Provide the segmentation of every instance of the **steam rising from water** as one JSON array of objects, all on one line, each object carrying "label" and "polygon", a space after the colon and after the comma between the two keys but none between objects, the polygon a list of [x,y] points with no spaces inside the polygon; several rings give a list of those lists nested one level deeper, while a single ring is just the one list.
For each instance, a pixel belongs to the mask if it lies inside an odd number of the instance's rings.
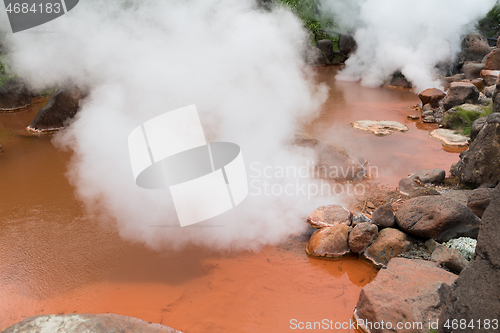
[{"label": "steam rising from water", "polygon": [[[8,36],[7,42],[14,71],[28,80],[37,89],[70,83],[90,88],[90,94],[70,128],[57,134],[54,141],[58,147],[72,149],[74,153],[68,173],[69,180],[76,188],[76,193],[88,206],[115,218],[122,237],[158,248],[165,246],[178,247],[191,243],[219,248],[254,248],[279,241],[289,234],[303,230],[305,216],[318,205],[333,202],[335,198],[307,200],[302,195],[260,196],[251,195],[239,206],[217,218],[189,228],[179,228],[169,191],[141,189],[135,185],[129,163],[127,137],[133,128],[156,115],[191,104],[196,104],[209,141],[227,141],[237,143],[242,150],[250,180],[258,175],[249,166],[257,161],[261,168],[268,165],[300,166],[313,158],[308,151],[289,148],[288,143],[303,120],[313,116],[326,97],[326,88],[312,83],[312,75],[305,66],[302,54],[307,42],[307,34],[296,17],[284,9],[262,10],[249,0],[136,1],[124,8],[123,1],[82,1],[75,9],[58,19],[34,29]],[[287,182],[282,179],[266,179],[273,184]],[[2,17],[2,28],[7,31],[6,17]]]},{"label": "steam rising from water", "polygon": [[474,22],[487,14],[494,4],[494,0],[475,1],[465,0],[421,0],[415,1],[403,0],[322,0],[322,9],[331,14],[343,30],[353,32],[358,45],[357,51],[347,60],[345,69],[338,75],[338,79],[351,80],[361,80],[363,85],[375,87],[381,85],[394,72],[399,71],[412,82],[416,92],[432,87],[442,88],[440,81],[435,78],[435,67],[439,62],[449,63],[460,49],[461,36],[473,28]]}]

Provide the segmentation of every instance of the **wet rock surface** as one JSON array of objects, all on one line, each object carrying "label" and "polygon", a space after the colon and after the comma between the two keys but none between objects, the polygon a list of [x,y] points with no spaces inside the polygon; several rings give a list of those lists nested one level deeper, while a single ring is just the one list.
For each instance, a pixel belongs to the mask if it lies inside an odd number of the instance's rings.
[{"label": "wet rock surface", "polygon": [[156,333],[182,333],[178,331],[163,325],[150,323],[136,318],[110,314],[68,314],[64,315],[49,315],[33,316],[13,325],[1,333],[36,333],[47,332],[54,333],[58,332],[63,333],[105,333],[114,332],[118,333],[133,332]]},{"label": "wet rock surface", "polygon": [[319,48],[315,47],[310,47],[306,52],[306,63],[312,66],[325,66],[326,64],[326,60],[324,56],[322,51]]},{"label": "wet rock surface", "polygon": [[0,89],[0,112],[4,111],[12,111],[26,107],[31,104],[31,99],[33,95],[22,80],[17,78],[13,78],[6,82]]},{"label": "wet rock surface", "polygon": [[[446,300],[444,308],[440,316],[440,321],[444,323],[451,318],[456,318],[465,319],[467,322],[481,320],[484,324],[484,320],[498,319],[500,312],[500,298],[498,297],[500,289],[500,246],[498,246],[498,239],[500,239],[500,187],[496,187],[494,195],[494,198],[484,213],[481,226],[478,237],[476,253],[469,265],[463,270],[455,282]],[[446,328],[443,324],[437,332],[452,333],[450,332],[461,333],[471,332],[470,328]]]},{"label": "wet rock surface", "polygon": [[443,301],[457,276],[440,268],[437,264],[428,261],[399,258],[393,258],[385,269],[380,270],[376,278],[362,289],[355,310],[355,319],[361,319],[365,322],[390,322],[393,326],[391,330],[366,327],[364,329],[369,332],[427,332],[429,327],[423,327],[415,330],[397,329],[395,325],[399,322],[407,323],[420,322],[427,324],[429,320],[434,323],[440,315],[443,307]]},{"label": "wet rock surface", "polygon": [[355,253],[362,253],[367,247],[371,245],[378,235],[378,230],[377,226],[369,222],[363,222],[365,223],[360,223],[355,226],[349,235],[349,246],[351,251]]},{"label": "wet rock surface", "polygon": [[334,226],[322,228],[313,233],[306,248],[307,255],[318,257],[339,258],[347,255],[350,253],[349,244],[349,235],[350,227],[344,224],[339,224]]},{"label": "wet rock surface", "polygon": [[51,131],[63,128],[67,125],[68,121],[74,117],[80,108],[80,101],[86,97],[86,92],[76,88],[71,88],[73,89],[60,90],[53,95],[47,103],[45,107],[41,109],[28,127],[28,130],[39,132]]},{"label": "wet rock surface", "polygon": [[375,267],[384,267],[393,258],[398,256],[403,253],[411,249],[411,243],[407,235],[399,230],[392,228],[387,228],[382,230],[376,240],[364,251],[364,258],[371,262]]},{"label": "wet rock surface", "polygon": [[310,225],[316,228],[330,227],[339,224],[351,225],[352,213],[347,209],[339,205],[329,205],[327,206],[321,206],[316,209],[309,215],[307,220]]},{"label": "wet rock surface", "polygon": [[453,200],[439,196],[424,196],[407,200],[401,205],[396,213],[396,221],[401,230],[409,234],[427,239],[430,238],[440,241],[446,241],[450,239],[462,236],[475,237],[478,231],[480,220],[469,208]]},{"label": "wet rock surface", "polygon": [[487,117],[487,124],[479,133],[468,149],[460,154],[460,161],[452,167],[451,172],[460,179],[461,183],[471,186],[476,187],[484,183],[492,183],[497,184],[500,180],[500,126],[496,114],[494,113]]}]

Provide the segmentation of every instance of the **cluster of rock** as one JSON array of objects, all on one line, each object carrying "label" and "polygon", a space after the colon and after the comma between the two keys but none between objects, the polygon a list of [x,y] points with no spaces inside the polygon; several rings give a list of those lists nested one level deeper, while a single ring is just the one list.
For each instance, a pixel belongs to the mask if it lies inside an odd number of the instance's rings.
[{"label": "cluster of rock", "polygon": [[326,39],[318,40],[315,46],[309,48],[306,52],[306,61],[309,65],[316,66],[337,65],[345,62],[351,53],[355,52],[357,45],[353,37],[349,35],[340,35],[338,41],[338,51],[334,51],[332,40]]},{"label": "cluster of rock", "polygon": [[[364,322],[420,322],[427,324],[441,320],[441,329],[445,312],[458,318],[467,305],[461,295],[471,293],[474,286],[470,276],[479,274],[468,267],[477,261],[477,267],[489,267],[488,280],[483,282],[492,288],[498,286],[499,274],[497,263],[488,256],[493,253],[498,256],[499,248],[493,235],[500,236],[500,214],[495,215],[487,212],[497,211],[500,204],[493,208],[495,198],[500,199],[500,186],[487,185],[473,190],[450,190],[445,187],[432,187],[445,180],[446,172],[440,169],[423,170],[401,180],[399,190],[406,198],[400,206],[388,202],[375,209],[370,217],[360,212],[352,212],[338,205],[330,205],[317,208],[308,216],[308,223],[318,229],[312,235],[305,251],[311,256],[331,258],[340,258],[354,253],[381,269],[374,281],[364,287],[359,297],[354,316]],[[361,328],[367,332],[418,332],[427,330],[381,329]],[[409,255],[419,245],[428,255],[415,258]],[[500,302],[498,296],[495,302],[491,296],[487,299],[495,304]],[[485,225],[489,226],[489,234],[484,233]],[[477,237],[477,248],[473,248]],[[460,282],[464,280],[462,288]]]}]

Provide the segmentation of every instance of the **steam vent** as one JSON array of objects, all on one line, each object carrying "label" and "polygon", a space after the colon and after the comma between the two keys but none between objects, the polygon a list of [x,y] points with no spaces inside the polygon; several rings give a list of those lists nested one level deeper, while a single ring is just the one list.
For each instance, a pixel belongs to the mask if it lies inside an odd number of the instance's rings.
[{"label": "steam vent", "polygon": [[291,331],[377,333],[500,333],[500,60],[500,6],[496,0],[391,1],[283,0],[106,0],[8,1],[0,5],[0,310],[0,333],[50,332],[287,333]]}]

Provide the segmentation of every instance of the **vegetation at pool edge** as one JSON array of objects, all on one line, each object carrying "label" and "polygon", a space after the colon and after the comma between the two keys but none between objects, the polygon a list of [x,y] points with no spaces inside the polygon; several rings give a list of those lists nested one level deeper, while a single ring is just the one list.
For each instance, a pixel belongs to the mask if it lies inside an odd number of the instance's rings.
[{"label": "vegetation at pool edge", "polygon": [[464,135],[470,136],[471,132],[472,124],[476,119],[487,116],[493,112],[493,103],[490,103],[490,105],[484,108],[483,112],[472,111],[466,110],[458,106],[456,107],[457,111],[446,115],[444,119],[446,126]]}]

